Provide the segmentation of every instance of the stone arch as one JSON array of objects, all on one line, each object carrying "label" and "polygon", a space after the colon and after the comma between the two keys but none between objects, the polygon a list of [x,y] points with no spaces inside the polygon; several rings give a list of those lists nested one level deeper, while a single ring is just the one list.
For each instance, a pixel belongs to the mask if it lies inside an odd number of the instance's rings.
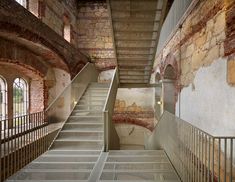
[{"label": "stone arch", "polygon": [[174,114],[175,114],[175,109],[177,94],[177,82],[179,77],[178,66],[177,62],[173,54],[168,54],[166,57],[165,61],[164,61],[162,66],[161,69],[163,77],[163,94],[164,98],[163,99],[163,104],[164,110],[166,110]]}]

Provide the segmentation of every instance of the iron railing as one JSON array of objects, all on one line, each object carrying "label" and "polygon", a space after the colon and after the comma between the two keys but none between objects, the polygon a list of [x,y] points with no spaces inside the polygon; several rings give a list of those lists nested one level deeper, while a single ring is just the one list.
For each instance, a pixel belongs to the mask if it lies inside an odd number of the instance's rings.
[{"label": "iron railing", "polygon": [[15,117],[11,119],[7,119],[0,121],[1,129],[0,138],[1,136],[1,148],[0,152],[1,156],[1,174],[0,178],[2,182],[4,180],[8,177],[16,172],[30,162],[46,151],[49,145],[46,138],[48,134],[48,123],[45,119],[45,115],[43,111],[39,112],[26,115]]},{"label": "iron railing", "polygon": [[107,97],[104,107],[103,111],[104,125],[104,151],[106,152],[110,150],[110,149],[115,150],[113,149],[118,149],[120,148],[120,144],[119,137],[115,128],[112,118],[114,108],[116,97],[118,86],[119,85],[117,73],[117,67],[114,72],[114,74],[110,84],[110,86]]},{"label": "iron railing", "polygon": [[233,136],[228,137],[220,136],[213,136],[207,133],[187,122],[166,111],[165,111],[155,129],[150,137],[146,142],[146,149],[164,149],[176,170],[179,176],[183,182],[230,182],[234,181],[235,177],[234,164],[233,165],[234,157],[234,143],[235,137]]},{"label": "iron railing", "polygon": [[36,158],[49,149],[54,140],[63,126],[63,125],[68,118],[90,82],[96,82],[98,77],[98,72],[93,64],[87,63],[85,67],[77,74],[71,82],[53,102],[49,106],[45,111],[30,114],[0,121],[0,125],[1,131],[0,135],[1,141],[1,151],[0,149],[1,162],[0,181],[4,181],[8,177],[16,172]]}]

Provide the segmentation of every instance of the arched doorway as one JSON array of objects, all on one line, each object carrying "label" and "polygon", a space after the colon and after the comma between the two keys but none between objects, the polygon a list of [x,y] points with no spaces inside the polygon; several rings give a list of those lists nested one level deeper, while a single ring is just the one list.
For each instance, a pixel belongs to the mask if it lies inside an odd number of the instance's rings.
[{"label": "arched doorway", "polygon": [[177,75],[176,77],[176,72],[173,66],[169,64],[169,65],[166,66],[164,72],[163,88],[164,102],[164,110],[168,110],[167,111],[172,113],[175,114],[175,86]]}]

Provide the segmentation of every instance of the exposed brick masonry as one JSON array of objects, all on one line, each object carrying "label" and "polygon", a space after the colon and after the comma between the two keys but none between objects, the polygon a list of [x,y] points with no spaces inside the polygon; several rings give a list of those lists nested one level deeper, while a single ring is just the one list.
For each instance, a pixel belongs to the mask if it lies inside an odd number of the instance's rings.
[{"label": "exposed brick masonry", "polygon": [[101,1],[99,2],[80,2],[78,8],[78,19],[77,23],[78,35],[78,46],[80,50],[89,55],[96,64],[99,69],[104,70],[110,69],[115,67],[115,57],[113,47],[112,35],[112,31],[107,8],[107,5],[105,1]]}]

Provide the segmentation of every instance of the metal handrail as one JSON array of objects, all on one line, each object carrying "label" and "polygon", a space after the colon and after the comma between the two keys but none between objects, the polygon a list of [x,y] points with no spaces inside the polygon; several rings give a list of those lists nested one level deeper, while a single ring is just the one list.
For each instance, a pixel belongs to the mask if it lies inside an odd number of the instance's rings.
[{"label": "metal handrail", "polygon": [[202,181],[208,182],[217,181],[221,182],[228,181],[232,182],[234,178],[235,170],[233,162],[235,154],[234,153],[234,144],[235,136],[223,137],[214,136],[202,130],[166,111],[165,111],[161,117],[152,134],[146,141],[146,149],[164,149],[176,170],[179,176],[183,182],[194,181]]},{"label": "metal handrail", "polygon": [[80,76],[83,71],[87,69],[87,68],[90,63],[86,63],[86,64],[79,72],[71,81],[71,83],[67,85],[61,93],[51,102],[45,110],[46,112],[54,105],[52,104],[56,104],[55,103],[63,94],[64,93],[66,92],[66,89],[67,91],[71,84],[72,83]]},{"label": "metal handrail", "polygon": [[104,151],[106,152],[110,150],[111,149],[119,149],[120,145],[119,142],[119,138],[116,131],[115,127],[112,121],[112,117],[114,108],[117,91],[119,83],[118,81],[117,72],[117,67],[114,71],[114,72],[110,85],[108,93],[103,110],[104,129]]},{"label": "metal handrail", "polygon": [[[82,96],[90,82],[96,82],[98,78],[98,72],[93,64],[87,63],[85,67],[77,74],[71,82],[56,98],[49,106],[45,111],[30,114],[13,118],[7,119],[0,121],[1,133],[0,131],[1,145],[2,147],[0,151],[1,160],[0,181],[4,181],[5,179],[19,170],[46,151],[47,151],[53,142],[66,121],[72,112],[78,101]],[[53,125],[53,123],[60,123],[54,127],[53,126],[53,131],[49,131],[49,127]],[[3,123],[3,127],[1,126]]]}]

